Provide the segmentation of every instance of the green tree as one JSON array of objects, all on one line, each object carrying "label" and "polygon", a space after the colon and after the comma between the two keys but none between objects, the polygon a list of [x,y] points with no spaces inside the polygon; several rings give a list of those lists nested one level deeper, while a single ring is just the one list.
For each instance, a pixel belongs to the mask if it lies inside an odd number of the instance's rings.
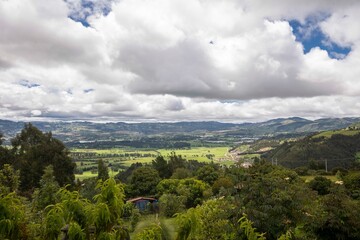
[{"label": "green tree", "polygon": [[184,205],[186,198],[183,196],[178,196],[174,194],[164,194],[160,197],[159,201],[160,203],[159,205],[161,214],[167,217],[172,217],[177,213],[184,211],[185,207],[185,203]]},{"label": "green tree", "polygon": [[6,164],[2,167],[4,168],[0,170],[0,193],[8,193],[16,191],[18,189],[19,183],[20,174],[19,171],[15,171],[11,165],[7,164]]},{"label": "green tree", "polygon": [[307,219],[307,221],[304,225],[304,229],[308,234],[315,233],[311,237],[314,239],[322,239],[326,240],[337,239],[347,239],[351,240],[360,239],[360,206],[359,202],[348,197],[342,188],[342,186],[338,186],[332,190],[332,192],[320,198],[320,202],[319,209]]},{"label": "green tree", "polygon": [[196,208],[191,208],[186,212],[182,214],[177,214],[177,222],[179,227],[178,234],[176,239],[181,240],[206,240],[229,239],[236,239],[236,227],[231,220],[231,216],[233,215],[233,208],[234,206],[224,199],[213,199],[207,201],[202,205],[197,206]]},{"label": "green tree", "polygon": [[35,190],[34,194],[33,195],[33,204],[36,209],[41,210],[45,208],[46,206],[57,203],[56,202],[56,194],[59,190],[60,189],[59,185],[55,179],[54,175],[54,171],[52,165],[50,165],[45,168],[44,173],[40,181],[40,188]]},{"label": "green tree", "polygon": [[71,239],[82,239],[85,237],[88,239],[93,239],[91,238],[90,228],[95,227],[95,232],[93,235],[94,239],[129,239],[128,231],[124,227],[121,218],[123,212],[124,200],[124,190],[122,184],[117,184],[113,178],[110,178],[103,182],[99,181],[96,188],[101,192],[95,196],[95,203],[91,203],[87,200],[81,197],[77,191],[70,191],[65,188],[61,188],[58,193],[60,200],[57,204],[48,206],[46,209],[46,216],[44,220],[44,230],[43,239],[58,239],[62,228],[67,225],[68,227],[68,235],[74,237]]},{"label": "green tree", "polygon": [[314,179],[309,182],[309,185],[312,190],[317,191],[319,195],[325,195],[330,193],[330,189],[332,185],[332,184],[331,180],[327,179],[326,177],[320,176],[316,176]]},{"label": "green tree", "polygon": [[205,165],[197,170],[196,175],[198,179],[203,181],[211,185],[218,179],[219,175],[218,171],[217,170],[214,166],[210,165]]},{"label": "green tree", "polygon": [[239,194],[239,206],[243,207],[243,211],[254,224],[255,227],[261,232],[266,232],[266,239],[276,239],[289,230],[294,229],[297,225],[302,223],[314,210],[312,207],[316,197],[305,184],[303,180],[293,171],[278,167],[271,167],[264,165],[256,166],[248,170],[251,174],[247,180],[242,182]]},{"label": "green tree", "polygon": [[189,169],[183,168],[177,168],[172,175],[171,178],[176,179],[181,179],[190,178],[192,177],[192,173]]},{"label": "green tree", "polygon": [[108,167],[106,165],[102,159],[101,159],[99,160],[98,161],[98,175],[97,179],[101,179],[103,181],[107,180],[109,177]]},{"label": "green tree", "polygon": [[218,178],[214,183],[212,187],[212,190],[214,194],[219,194],[231,195],[234,191],[234,184],[231,178],[227,177],[220,177],[222,178]]},{"label": "green tree", "polygon": [[9,239],[14,240],[21,239],[26,236],[25,208],[25,206],[17,196],[14,192],[6,194],[0,194],[0,239]]},{"label": "green tree", "polygon": [[360,200],[360,172],[352,172],[354,173],[350,173],[344,177],[344,184],[346,188],[347,188],[352,198]]},{"label": "green tree", "polygon": [[143,167],[136,169],[132,174],[130,183],[130,187],[132,196],[141,196],[154,195],[156,192],[156,187],[159,182],[160,182],[160,178],[158,173],[155,169],[148,167]]},{"label": "green tree", "polygon": [[13,156],[8,148],[2,146],[3,140],[3,136],[1,132],[0,135],[0,168],[2,168],[4,164],[11,164],[12,160],[13,160]]},{"label": "green tree", "polygon": [[20,170],[20,189],[24,191],[34,189],[35,187],[39,187],[39,183],[44,171],[45,167],[51,164],[56,170],[54,173],[56,181],[62,186],[74,183],[74,175],[73,173],[75,165],[69,157],[69,153],[62,142],[52,137],[52,133],[43,133],[30,123],[25,125],[24,129],[12,140],[12,151],[14,155],[14,167]]},{"label": "green tree", "polygon": [[157,156],[155,160],[152,160],[152,167],[158,171],[160,177],[163,178],[168,178],[172,175],[171,174],[169,170],[169,166],[167,162],[164,158],[164,157],[160,155],[158,156]]}]

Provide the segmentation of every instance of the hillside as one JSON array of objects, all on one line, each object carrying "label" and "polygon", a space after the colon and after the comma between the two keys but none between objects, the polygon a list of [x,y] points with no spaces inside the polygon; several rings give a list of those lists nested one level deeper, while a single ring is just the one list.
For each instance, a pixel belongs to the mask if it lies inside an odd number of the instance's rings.
[{"label": "hillside", "polygon": [[327,161],[328,169],[330,170],[335,167],[343,167],[347,168],[355,163],[357,156],[357,154],[360,150],[360,131],[348,130],[340,130],[336,131],[327,131],[308,136],[295,142],[285,142],[281,145],[263,156],[269,160],[276,161],[280,164],[287,167],[292,167],[309,166],[313,168],[325,169],[325,164]]},{"label": "hillside", "polygon": [[[327,130],[341,129],[355,123],[360,122],[360,118],[331,118],[314,120],[314,121],[302,118],[294,117],[292,118],[282,118],[256,123],[243,123],[239,124],[215,122],[199,122],[151,123],[126,123],[122,122],[110,123],[78,122],[33,122],[33,124],[41,130],[46,132],[51,131],[53,135],[66,143],[77,142],[111,141],[109,142],[134,140],[138,141],[148,137],[160,137],[169,136],[177,141],[187,141],[195,138],[215,142],[233,141],[234,142],[244,138],[257,138],[265,136],[275,136],[283,134],[294,134],[309,133]],[[7,140],[15,136],[23,127],[25,123],[5,120],[0,120],[0,131]]]}]

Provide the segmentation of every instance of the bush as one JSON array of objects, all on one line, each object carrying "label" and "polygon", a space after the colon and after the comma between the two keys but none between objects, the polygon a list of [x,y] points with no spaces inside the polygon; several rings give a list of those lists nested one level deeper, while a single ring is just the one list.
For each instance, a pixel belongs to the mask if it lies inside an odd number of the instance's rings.
[{"label": "bush", "polygon": [[320,176],[316,176],[314,179],[309,182],[309,185],[312,190],[317,191],[319,195],[325,195],[330,193],[330,188],[332,184],[331,180],[327,179],[326,177]]},{"label": "bush", "polygon": [[174,214],[182,212],[185,208],[185,203],[184,205],[186,198],[183,196],[177,196],[173,194],[163,194],[160,198],[159,200],[160,204],[160,213],[164,216],[168,217],[172,217],[175,215]]}]

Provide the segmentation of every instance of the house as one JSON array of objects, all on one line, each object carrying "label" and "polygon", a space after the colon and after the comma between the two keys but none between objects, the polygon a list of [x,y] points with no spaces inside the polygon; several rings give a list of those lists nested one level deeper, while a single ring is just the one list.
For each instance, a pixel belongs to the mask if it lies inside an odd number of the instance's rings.
[{"label": "house", "polygon": [[158,210],[158,201],[156,198],[146,197],[139,197],[135,198],[127,200],[127,202],[130,202],[134,204],[136,208],[137,208],[141,211],[146,211],[146,210],[150,211],[154,211],[157,212]]}]

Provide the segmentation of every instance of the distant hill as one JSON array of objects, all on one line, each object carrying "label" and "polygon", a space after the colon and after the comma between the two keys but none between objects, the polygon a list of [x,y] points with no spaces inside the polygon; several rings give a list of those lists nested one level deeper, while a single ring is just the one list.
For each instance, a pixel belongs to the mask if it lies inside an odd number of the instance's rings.
[{"label": "distant hill", "polygon": [[[360,118],[332,118],[313,120],[315,121],[297,117],[291,118],[280,118],[258,123],[243,123],[239,124],[215,122],[193,122],[157,123],[126,123],[122,122],[110,123],[78,122],[33,122],[33,124],[41,130],[46,132],[50,131],[58,138],[65,142],[86,141],[122,141],[132,139],[139,139],[143,137],[166,135],[172,136],[181,134],[188,135],[217,135],[230,136],[233,138],[272,136],[283,134],[307,133],[344,128],[352,124],[360,122]],[[0,132],[4,133],[6,140],[14,137],[23,127],[25,123],[5,120],[0,120]]]},{"label": "distant hill", "polygon": [[327,161],[328,169],[330,170],[335,167],[350,167],[357,160],[358,154],[360,151],[360,130],[344,130],[331,131],[327,131],[311,135],[297,141],[284,143],[270,152],[265,154],[264,157],[277,163],[284,166],[293,168],[303,166],[311,166],[315,168],[325,169],[325,164]]}]

